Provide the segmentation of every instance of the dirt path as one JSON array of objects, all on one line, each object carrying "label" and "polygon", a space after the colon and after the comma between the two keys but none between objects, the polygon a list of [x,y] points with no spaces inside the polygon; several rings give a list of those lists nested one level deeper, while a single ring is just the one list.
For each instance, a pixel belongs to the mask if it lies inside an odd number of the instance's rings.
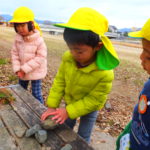
[{"label": "dirt path", "polygon": [[91,146],[96,150],[115,150],[116,146],[115,147],[116,137],[112,137],[111,135],[107,133],[101,132],[98,126],[95,126],[95,127],[92,134],[91,141]]},{"label": "dirt path", "polygon": [[130,47],[119,45],[114,45],[115,49],[116,49],[120,59],[124,59],[129,61],[133,63],[133,62],[136,63],[140,64],[140,61],[139,56],[142,50],[141,48],[136,48]]}]

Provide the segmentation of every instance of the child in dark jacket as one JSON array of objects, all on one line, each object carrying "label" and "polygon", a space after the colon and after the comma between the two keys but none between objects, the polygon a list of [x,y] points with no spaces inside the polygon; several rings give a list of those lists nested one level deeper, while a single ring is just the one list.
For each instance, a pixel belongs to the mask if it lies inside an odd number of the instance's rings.
[{"label": "child in dark jacket", "polygon": [[[116,150],[150,150],[150,79],[148,79],[139,95],[139,99],[137,105],[135,106],[132,119],[123,132],[118,138],[117,142],[117,146]],[[140,31],[134,32],[129,33],[129,36],[132,37],[137,38],[141,38],[142,40],[143,50],[140,56],[141,62],[142,65],[144,70],[147,71],[148,74],[150,74],[150,18],[144,25],[142,29]]]}]

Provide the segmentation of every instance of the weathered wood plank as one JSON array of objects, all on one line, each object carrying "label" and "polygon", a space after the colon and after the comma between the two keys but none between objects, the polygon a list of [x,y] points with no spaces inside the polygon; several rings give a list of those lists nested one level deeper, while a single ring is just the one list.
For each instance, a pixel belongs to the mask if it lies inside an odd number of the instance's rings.
[{"label": "weathered wood plank", "polygon": [[62,139],[59,138],[54,132],[49,130],[48,133],[48,138],[46,142],[43,144],[49,147],[50,145],[51,149],[52,150],[60,150],[61,148],[64,144],[64,141],[63,143]]},{"label": "weathered wood plank", "polygon": [[85,141],[78,136],[77,139],[69,143],[68,144],[72,145],[73,149],[74,150],[94,150],[94,148],[88,145],[87,144]]},{"label": "weathered wood plank", "polygon": [[83,149],[88,150],[95,150],[90,146],[78,135],[76,134],[78,133],[73,132],[72,129],[71,129],[67,126],[64,124],[63,124],[54,130],[58,135],[59,136],[60,136],[62,140],[69,144],[71,144],[73,148],[72,150],[81,150],[79,149],[83,150],[81,149],[85,150]]},{"label": "weathered wood plank", "polygon": [[54,130],[56,132],[58,136],[60,136],[62,140],[66,143],[69,143],[77,139],[78,135],[74,132],[73,132],[71,128],[70,128],[64,124],[63,124],[59,126]]},{"label": "weathered wood plank", "polygon": [[27,128],[20,118],[18,116],[12,109],[10,105],[5,105],[5,107],[2,107],[0,111],[0,114],[5,124],[9,130],[11,134],[14,138],[17,144],[21,150],[31,150],[32,147],[32,150],[41,150],[41,145],[33,138],[28,138],[24,137],[25,132]]},{"label": "weathered wood plank", "polygon": [[15,87],[11,88],[13,92],[14,91],[16,94],[17,95],[18,95],[22,101],[32,109],[34,113],[35,113],[40,117],[44,111],[46,111],[47,108],[42,104],[35,98],[30,94],[32,93],[28,93],[30,92],[24,89],[20,86],[13,86]]},{"label": "weathered wood plank", "polygon": [[9,133],[6,129],[6,128],[3,123],[1,119],[0,120],[0,150],[19,150],[19,148],[17,148],[17,147],[14,142],[15,142],[13,138],[14,137],[11,137]]},{"label": "weathered wood plank", "polygon": [[0,88],[9,88],[19,86],[21,85],[17,84],[15,85],[10,85],[4,86],[0,86]]},{"label": "weathered wood plank", "polygon": [[[29,128],[36,124],[40,124],[41,122],[39,117],[40,115],[37,116],[38,113],[36,113],[32,111],[35,107],[37,108],[39,107],[33,106],[32,110],[31,108],[32,107],[23,102],[25,101],[21,100],[25,97],[23,95],[21,99],[19,98],[21,97],[17,95],[20,95],[15,93],[12,89],[11,91],[13,95],[16,99],[16,101],[13,101],[15,102],[11,104],[14,110],[25,123]],[[60,150],[60,149],[64,143],[61,138],[60,138],[55,134],[56,133],[52,131],[48,131],[48,138],[46,142],[43,144],[49,147],[50,146],[52,150]],[[39,103],[35,104],[38,105],[39,105]],[[30,96],[29,94],[28,98]],[[36,99],[35,101],[37,101]]]},{"label": "weathered wood plank", "polygon": [[39,124],[40,124],[40,122],[39,117],[35,114],[34,113],[20,98],[21,97],[17,97],[19,96],[17,95],[12,91],[11,91],[13,95],[16,100],[12,103],[11,104],[11,105],[13,109],[18,115],[23,120],[27,126],[28,127],[34,126],[36,123]]},{"label": "weathered wood plank", "polygon": [[[73,144],[73,150],[82,149],[82,147],[85,149],[90,150],[94,149],[91,147],[80,137],[71,129],[67,126],[63,124],[63,125],[60,126],[53,131],[57,134],[58,138],[59,137],[66,143],[71,143],[72,146]],[[18,87],[13,87],[12,89],[17,95],[21,96],[21,99],[32,109],[36,110],[36,114],[39,116],[41,116],[41,115],[47,108],[43,105],[41,104],[28,92],[21,87],[17,86]],[[76,143],[81,143],[79,144],[78,144],[75,146]],[[83,142],[83,146],[82,144]],[[22,93],[24,94],[21,94]]]}]

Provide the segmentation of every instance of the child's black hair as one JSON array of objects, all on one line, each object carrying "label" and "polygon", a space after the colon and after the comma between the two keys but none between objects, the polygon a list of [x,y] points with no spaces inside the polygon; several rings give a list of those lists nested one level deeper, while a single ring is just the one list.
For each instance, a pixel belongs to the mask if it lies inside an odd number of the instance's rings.
[{"label": "child's black hair", "polygon": [[[34,30],[33,22],[32,21],[28,21],[30,22],[27,22],[29,32]],[[26,24],[24,23],[14,23],[14,28],[17,33],[17,26],[21,24]]]},{"label": "child's black hair", "polygon": [[100,42],[101,41],[99,35],[91,31],[84,31],[67,28],[65,28],[63,36],[65,41],[67,42],[65,43],[72,44],[85,44],[90,46],[94,48],[96,45],[97,47],[98,42]]}]

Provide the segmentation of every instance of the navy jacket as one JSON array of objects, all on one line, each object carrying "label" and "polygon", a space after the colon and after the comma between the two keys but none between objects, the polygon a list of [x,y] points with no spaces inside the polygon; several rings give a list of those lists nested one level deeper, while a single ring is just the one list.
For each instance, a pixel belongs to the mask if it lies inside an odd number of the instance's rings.
[{"label": "navy jacket", "polygon": [[[131,148],[133,150],[150,150],[150,106],[147,102],[147,108],[145,112],[143,114],[139,112],[138,108],[139,102],[135,107],[134,109],[132,121],[131,126],[130,142]],[[144,86],[140,94],[139,99],[140,99],[142,95],[145,95],[147,97],[147,101],[150,101],[150,78],[144,85]]]}]

